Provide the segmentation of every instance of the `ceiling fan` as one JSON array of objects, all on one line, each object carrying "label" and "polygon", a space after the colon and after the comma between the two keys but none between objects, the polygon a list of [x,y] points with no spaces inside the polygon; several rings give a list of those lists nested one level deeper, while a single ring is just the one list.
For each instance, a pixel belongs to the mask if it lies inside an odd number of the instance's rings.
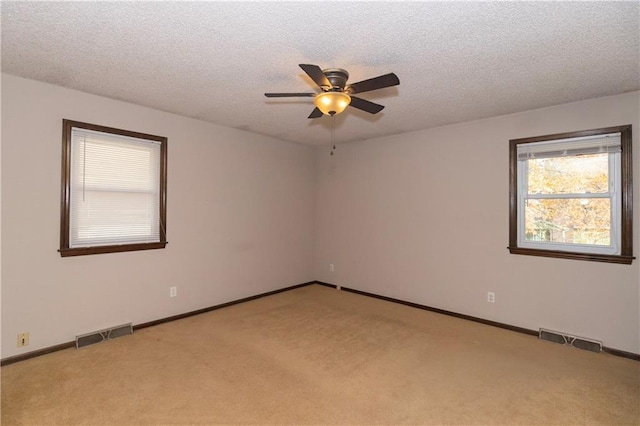
[{"label": "ceiling fan", "polygon": [[308,118],[318,118],[325,114],[331,116],[343,112],[348,105],[372,114],[380,113],[384,106],[352,95],[398,85],[400,83],[398,77],[393,73],[383,75],[347,85],[349,74],[346,70],[338,68],[330,68],[322,70],[319,66],[308,64],[298,64],[305,72],[323,91],[319,94],[314,92],[306,93],[265,93],[265,97],[313,97],[316,108],[311,113]]}]

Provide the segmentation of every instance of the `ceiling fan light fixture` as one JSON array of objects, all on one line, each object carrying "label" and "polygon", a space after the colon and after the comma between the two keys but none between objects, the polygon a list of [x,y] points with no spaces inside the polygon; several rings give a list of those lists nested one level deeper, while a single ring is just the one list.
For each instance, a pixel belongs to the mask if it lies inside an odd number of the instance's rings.
[{"label": "ceiling fan light fixture", "polygon": [[325,92],[317,95],[314,99],[315,106],[324,114],[329,115],[341,114],[351,102],[351,98],[348,94],[341,92]]}]

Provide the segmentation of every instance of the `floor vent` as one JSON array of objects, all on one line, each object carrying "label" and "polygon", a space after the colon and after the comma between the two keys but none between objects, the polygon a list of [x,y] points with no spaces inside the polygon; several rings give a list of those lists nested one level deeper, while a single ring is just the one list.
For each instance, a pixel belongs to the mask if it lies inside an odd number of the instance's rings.
[{"label": "floor vent", "polygon": [[121,336],[133,334],[132,323],[118,326],[81,335],[76,336],[76,348],[79,348],[94,344],[103,342]]},{"label": "floor vent", "polygon": [[566,334],[541,328],[539,331],[539,337],[540,339],[571,346],[581,349],[588,350],[594,352],[602,352],[602,344],[601,342],[589,339]]}]

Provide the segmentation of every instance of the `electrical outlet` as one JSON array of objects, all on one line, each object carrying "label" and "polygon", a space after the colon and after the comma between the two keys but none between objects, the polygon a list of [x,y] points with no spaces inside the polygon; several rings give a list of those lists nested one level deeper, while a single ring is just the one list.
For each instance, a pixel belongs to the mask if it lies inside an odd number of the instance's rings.
[{"label": "electrical outlet", "polygon": [[487,302],[491,303],[495,303],[495,293],[493,292],[488,292],[487,295]]},{"label": "electrical outlet", "polygon": [[29,332],[24,332],[26,333],[22,333],[18,334],[17,339],[17,347],[29,346]]},{"label": "electrical outlet", "polygon": [[335,270],[334,264],[329,264],[329,270],[330,272],[334,272]]},{"label": "electrical outlet", "polygon": [[170,287],[170,292],[169,296],[172,297],[176,297],[177,295],[177,287],[173,286],[175,287]]}]

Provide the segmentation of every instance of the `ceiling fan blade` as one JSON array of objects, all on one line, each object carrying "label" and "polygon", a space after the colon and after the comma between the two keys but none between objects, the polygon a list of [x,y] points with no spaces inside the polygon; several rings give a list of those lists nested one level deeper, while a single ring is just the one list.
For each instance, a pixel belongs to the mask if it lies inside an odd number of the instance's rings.
[{"label": "ceiling fan blade", "polygon": [[393,73],[383,75],[351,84],[348,87],[345,91],[349,93],[361,93],[393,86],[400,84],[398,77]]},{"label": "ceiling fan blade", "polygon": [[353,96],[351,96],[351,100],[350,105],[351,106],[369,113],[375,114],[381,111],[385,108],[383,105],[377,104],[364,99]]},{"label": "ceiling fan blade", "polygon": [[316,84],[322,88],[329,88],[333,86],[326,77],[319,66],[315,65],[307,64],[298,64],[305,72]]},{"label": "ceiling fan blade", "polygon": [[267,97],[313,97],[317,94],[315,93],[265,93],[266,98]]},{"label": "ceiling fan blade", "polygon": [[320,109],[316,107],[308,117],[310,119],[318,118],[323,116],[324,115]]}]

